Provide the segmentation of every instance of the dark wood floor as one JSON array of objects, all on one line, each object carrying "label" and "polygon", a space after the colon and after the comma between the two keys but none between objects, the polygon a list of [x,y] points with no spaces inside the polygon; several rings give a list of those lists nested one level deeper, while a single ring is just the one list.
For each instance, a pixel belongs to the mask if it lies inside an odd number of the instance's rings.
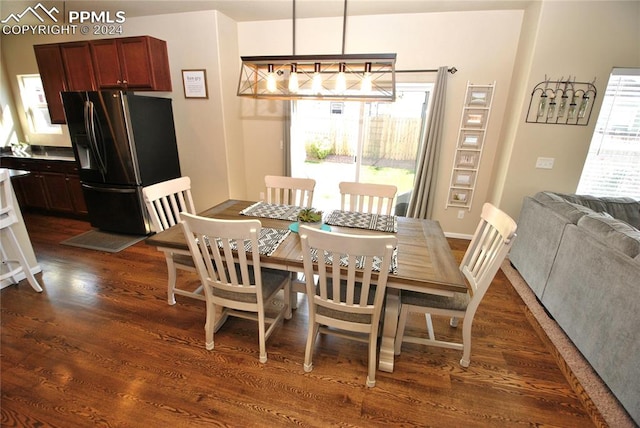
[{"label": "dark wood floor", "polygon": [[[377,387],[366,389],[366,345],[332,337],[320,338],[311,374],[302,370],[306,329],[306,304],[302,297],[293,318],[277,329],[267,344],[269,360],[265,365],[258,363],[257,331],[253,322],[231,319],[216,336],[216,350],[208,352],[204,346],[204,303],[179,297],[177,306],[166,305],[166,266],[162,255],[142,242],[122,252],[111,254],[59,245],[60,241],[89,229],[88,223],[28,214],[25,219],[43,274],[37,275],[46,290],[37,295],[25,281],[1,290],[1,426],[114,427],[259,426],[426,426],[449,427],[528,426],[586,427],[595,425],[578,396],[569,385],[551,351],[527,319],[524,305],[501,271],[478,310],[474,325],[471,367],[464,369],[459,365],[460,351],[405,345],[393,373],[377,372]],[[466,242],[450,240],[457,257],[462,255]],[[459,334],[443,321],[435,326]],[[420,327],[420,318],[413,318],[409,327]]]}]

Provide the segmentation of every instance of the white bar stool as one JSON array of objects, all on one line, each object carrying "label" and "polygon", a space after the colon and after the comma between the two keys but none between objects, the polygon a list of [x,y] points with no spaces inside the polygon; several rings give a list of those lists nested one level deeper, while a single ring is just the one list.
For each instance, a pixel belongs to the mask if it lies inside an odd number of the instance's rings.
[{"label": "white bar stool", "polygon": [[[18,274],[23,273],[34,290],[41,293],[43,290],[31,271],[20,244],[15,235],[12,228],[18,221],[13,205],[12,188],[9,172],[5,169],[0,169],[0,231],[6,231],[5,235],[0,243],[0,252],[2,257],[0,273],[4,271],[8,267],[8,271],[0,274],[0,281],[11,277],[15,283],[18,283]],[[12,248],[17,260],[9,260],[5,248]]]}]

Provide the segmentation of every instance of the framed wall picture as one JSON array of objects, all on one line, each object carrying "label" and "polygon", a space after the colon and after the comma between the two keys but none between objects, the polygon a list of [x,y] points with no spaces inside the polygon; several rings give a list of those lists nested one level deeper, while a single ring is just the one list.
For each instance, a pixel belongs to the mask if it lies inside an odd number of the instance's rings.
[{"label": "framed wall picture", "polygon": [[208,92],[206,76],[206,69],[188,69],[182,70],[182,78],[185,98],[193,98],[208,99]]},{"label": "framed wall picture", "polygon": [[487,107],[491,101],[492,91],[493,87],[474,87],[469,89],[467,96],[466,105],[476,107]]},{"label": "framed wall picture", "polygon": [[460,206],[465,206],[469,205],[471,198],[471,189],[451,189],[450,194],[449,203],[453,205]]},{"label": "framed wall picture", "polygon": [[458,147],[462,149],[481,150],[484,137],[484,131],[480,130],[462,130],[459,134],[459,138]]},{"label": "framed wall picture", "polygon": [[455,170],[453,177],[453,185],[457,187],[471,187],[474,185],[476,172],[467,170]]},{"label": "framed wall picture", "polygon": [[466,109],[464,114],[463,121],[463,127],[468,128],[484,128],[485,124],[487,112],[486,110],[474,109]]},{"label": "framed wall picture", "polygon": [[477,169],[480,153],[473,151],[466,151],[460,150],[457,154],[456,162],[455,167],[461,169]]}]

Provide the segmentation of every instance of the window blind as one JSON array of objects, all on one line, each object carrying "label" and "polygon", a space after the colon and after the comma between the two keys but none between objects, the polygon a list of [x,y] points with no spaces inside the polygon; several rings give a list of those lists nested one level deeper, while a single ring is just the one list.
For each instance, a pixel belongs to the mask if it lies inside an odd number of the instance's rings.
[{"label": "window blind", "polygon": [[640,200],[640,68],[614,68],[610,77],[587,157],[578,186],[577,193],[598,196],[625,196]]}]

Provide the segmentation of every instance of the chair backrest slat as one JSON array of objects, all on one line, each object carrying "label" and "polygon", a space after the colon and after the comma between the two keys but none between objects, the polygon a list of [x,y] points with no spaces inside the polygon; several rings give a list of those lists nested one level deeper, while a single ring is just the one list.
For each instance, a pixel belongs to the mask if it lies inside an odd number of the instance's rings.
[{"label": "chair backrest slat", "polygon": [[[212,293],[212,288],[217,288],[221,290],[245,293],[255,293],[260,300],[262,296],[262,282],[258,238],[261,228],[260,220],[227,220],[207,218],[182,212],[181,219],[181,224],[191,252],[194,257],[202,283],[208,285],[205,289],[205,293]],[[245,245],[248,241],[251,245],[251,251],[245,251]]]},{"label": "chair backrest slat", "polygon": [[265,175],[266,195],[267,203],[294,205],[308,208],[312,207],[314,190],[316,182],[315,179],[280,176]]},{"label": "chair backrest slat", "polygon": [[[307,292],[309,296],[315,296],[316,303],[337,311],[374,314],[374,308],[382,302],[394,250],[397,244],[397,238],[392,235],[354,235],[323,231],[300,225],[299,232],[303,250],[303,259],[305,274],[307,281]],[[372,287],[375,283],[376,289],[374,305],[370,303]],[[346,261],[347,266],[341,266],[341,261]],[[374,266],[374,260],[379,267],[378,271]],[[314,275],[317,280],[317,289],[314,281]],[[313,257],[314,251],[317,256],[314,261]]]},{"label": "chair backrest slat", "polygon": [[393,202],[397,191],[397,187],[393,185],[368,183],[348,182],[340,182],[339,186],[341,197],[341,210],[346,211],[354,211],[364,213],[391,215],[393,207]]},{"label": "chair backrest slat", "polygon": [[155,231],[160,232],[179,223],[181,212],[186,212],[191,214],[195,214],[195,209],[191,193],[191,185],[189,177],[181,177],[173,179],[147,186],[143,188],[143,195],[144,201]]},{"label": "chair backrest slat", "polygon": [[461,263],[460,268],[470,285],[473,299],[478,301],[484,295],[511,246],[516,235],[517,224],[508,215],[489,203],[485,203],[481,215],[481,220]]}]

